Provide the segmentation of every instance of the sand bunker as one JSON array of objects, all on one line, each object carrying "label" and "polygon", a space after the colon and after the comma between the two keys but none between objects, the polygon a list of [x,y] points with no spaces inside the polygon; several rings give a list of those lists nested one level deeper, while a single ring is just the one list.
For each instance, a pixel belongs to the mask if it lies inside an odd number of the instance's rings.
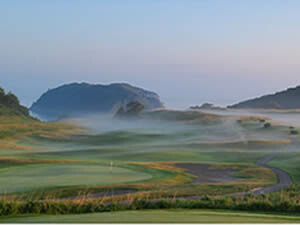
[{"label": "sand bunker", "polygon": [[185,163],[179,163],[181,164],[176,164],[176,167],[181,168],[186,170],[191,174],[197,177],[193,179],[193,183],[197,184],[218,183],[224,183],[231,182],[243,179],[241,178],[231,176],[238,171],[237,170],[229,169],[218,169],[212,168],[212,165],[208,164]]}]

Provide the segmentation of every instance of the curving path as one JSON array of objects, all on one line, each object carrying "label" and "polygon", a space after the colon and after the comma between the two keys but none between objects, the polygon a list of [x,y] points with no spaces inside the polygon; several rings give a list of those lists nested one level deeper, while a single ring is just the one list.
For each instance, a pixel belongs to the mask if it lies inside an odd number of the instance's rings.
[{"label": "curving path", "polygon": [[272,192],[277,191],[284,188],[289,186],[289,185],[293,184],[293,182],[289,174],[281,169],[268,166],[267,163],[274,159],[276,157],[281,153],[277,152],[267,156],[256,164],[265,168],[271,169],[277,176],[279,183],[254,191],[252,191],[252,193],[257,194],[264,194]]}]

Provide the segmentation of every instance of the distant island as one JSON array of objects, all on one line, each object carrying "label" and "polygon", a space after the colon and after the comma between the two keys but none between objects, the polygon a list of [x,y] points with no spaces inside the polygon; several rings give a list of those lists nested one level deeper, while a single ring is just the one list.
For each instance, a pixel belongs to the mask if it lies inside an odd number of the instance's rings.
[{"label": "distant island", "polygon": [[210,103],[205,103],[200,106],[196,105],[197,106],[192,106],[188,109],[197,110],[202,110],[200,109],[205,110],[226,110],[226,108],[220,107]]},{"label": "distant island", "polygon": [[288,89],[274,94],[268,95],[263,96],[258,98],[252,99],[245,101],[229,106],[228,107],[228,108],[239,109],[247,109],[245,108],[252,109],[300,109],[300,86],[296,86],[298,87]]},{"label": "distant island", "polygon": [[145,110],[150,110],[164,107],[163,103],[161,102],[158,94],[124,83],[116,83],[108,85],[81,83],[71,83],[49,90],[40,97],[30,108],[32,112],[42,118],[53,120],[66,117],[90,115],[90,114],[109,113],[116,113],[121,107],[125,107],[129,102],[138,102],[144,105]]}]

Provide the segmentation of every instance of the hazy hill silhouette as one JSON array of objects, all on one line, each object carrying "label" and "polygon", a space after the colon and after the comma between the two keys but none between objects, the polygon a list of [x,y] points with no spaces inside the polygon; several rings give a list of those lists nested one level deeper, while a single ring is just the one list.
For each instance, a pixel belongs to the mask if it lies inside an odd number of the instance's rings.
[{"label": "hazy hill silhouette", "polygon": [[31,106],[30,110],[34,113],[39,115],[39,116],[51,119],[56,119],[62,117],[77,116],[102,113],[115,113],[121,106],[125,106],[130,102],[137,101],[144,105],[146,110],[164,107],[157,94],[146,90],[123,83],[118,83],[107,85],[80,83],[73,83],[71,84],[67,84],[54,89],[50,89],[45,93]]},{"label": "hazy hill silhouette", "polygon": [[274,93],[276,94],[267,95],[257,98],[244,101],[234,105],[228,106],[228,108],[247,108],[252,109],[250,108],[263,109],[299,109],[300,107],[300,86],[296,86],[298,87],[288,89],[280,92]]}]

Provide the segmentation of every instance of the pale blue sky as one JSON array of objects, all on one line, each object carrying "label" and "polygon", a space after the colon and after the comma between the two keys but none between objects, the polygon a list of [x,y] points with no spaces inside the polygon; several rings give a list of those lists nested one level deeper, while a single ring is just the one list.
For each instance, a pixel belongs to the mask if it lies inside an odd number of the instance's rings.
[{"label": "pale blue sky", "polygon": [[300,85],[300,1],[278,0],[176,0],[66,0],[28,0],[24,1],[14,0],[1,0],[0,6],[0,86],[16,93],[24,104],[29,105],[45,91],[61,84],[76,81],[85,81],[93,83],[127,82],[157,92],[168,107],[187,107],[191,104],[200,104],[207,101],[223,105],[293,86]]}]

